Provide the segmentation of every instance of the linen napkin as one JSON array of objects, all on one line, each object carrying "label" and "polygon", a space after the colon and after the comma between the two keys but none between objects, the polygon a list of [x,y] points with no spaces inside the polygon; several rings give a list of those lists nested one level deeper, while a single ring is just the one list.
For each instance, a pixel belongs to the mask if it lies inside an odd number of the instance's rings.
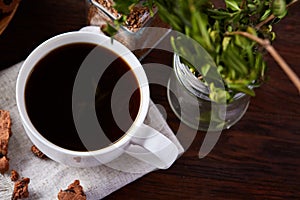
[{"label": "linen napkin", "polygon": [[[27,136],[21,122],[16,105],[15,94],[15,88],[17,76],[22,62],[0,72],[0,109],[9,110],[12,120],[12,136],[9,142],[8,158],[10,158],[10,170],[0,178],[0,191],[2,195],[4,191],[8,194],[0,197],[2,200],[11,199],[11,196],[13,184],[10,180],[10,171],[13,169],[19,172],[21,177],[30,177],[29,189],[30,195],[29,199],[39,200],[40,199],[57,199],[57,195],[60,189],[64,189],[75,180],[78,179],[83,187],[88,199],[93,200],[100,199],[148,173],[157,169],[150,165],[136,159],[126,154],[121,155],[119,158],[105,165],[89,168],[75,168],[69,167],[51,160],[43,160],[33,155],[30,149],[33,145]],[[179,155],[183,153],[182,147],[163,117],[153,102],[151,101],[146,119],[144,123],[154,128],[163,134],[175,143],[179,151]]]}]

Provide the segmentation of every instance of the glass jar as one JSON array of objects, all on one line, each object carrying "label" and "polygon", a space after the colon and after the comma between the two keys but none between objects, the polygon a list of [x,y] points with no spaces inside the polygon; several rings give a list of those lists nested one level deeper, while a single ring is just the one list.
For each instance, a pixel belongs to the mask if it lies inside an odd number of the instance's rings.
[{"label": "glass jar", "polygon": [[198,130],[209,131],[207,130],[213,131],[227,129],[240,120],[247,110],[250,100],[250,96],[243,93],[238,93],[230,103],[222,104],[211,101],[209,97],[209,88],[203,82],[198,80],[196,76],[189,70],[189,67],[182,63],[178,55],[174,53],[174,58],[173,63],[174,71],[169,78],[167,94],[169,103],[172,109],[178,118],[186,124],[191,127]]},{"label": "glass jar", "polygon": [[[114,37],[114,38],[120,42],[128,48],[141,60],[157,45],[171,32],[170,26],[161,20],[157,13],[157,8],[153,8],[153,17],[143,4],[144,1],[140,1],[140,3],[133,8],[138,9],[130,16],[127,17],[130,19],[135,19],[128,22],[129,24],[120,26],[120,28]],[[102,27],[104,25],[109,24],[114,27],[114,20],[118,19],[121,15],[113,8],[114,0],[87,0],[90,2],[90,6],[88,16],[89,23],[90,25]],[[130,24],[132,22],[134,24]]]}]

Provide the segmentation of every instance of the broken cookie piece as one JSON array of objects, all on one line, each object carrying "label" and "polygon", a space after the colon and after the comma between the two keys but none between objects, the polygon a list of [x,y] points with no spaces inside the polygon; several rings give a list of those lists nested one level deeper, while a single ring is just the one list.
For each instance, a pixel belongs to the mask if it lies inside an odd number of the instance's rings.
[{"label": "broken cookie piece", "polygon": [[35,156],[36,156],[42,159],[47,159],[47,156],[42,152],[34,145],[31,147],[31,150]]},{"label": "broken cookie piece", "polygon": [[0,129],[9,129],[10,131],[11,127],[11,121],[9,112],[4,110],[0,110]]},{"label": "broken cookie piece", "polygon": [[0,131],[0,153],[3,155],[7,155],[8,147],[9,138],[9,134],[7,130],[5,131],[1,131],[1,128]]},{"label": "broken cookie piece", "polygon": [[17,181],[19,179],[19,175],[17,171],[13,170],[11,172],[11,181]]},{"label": "broken cookie piece", "polygon": [[16,182],[15,181],[14,189],[13,193],[12,200],[15,200],[29,197],[28,186],[28,185],[30,181],[30,179],[28,178],[22,178],[22,179]]},{"label": "broken cookie piece", "polygon": [[80,184],[80,182],[79,180],[75,180],[72,184],[70,184],[66,190],[60,190],[60,192],[58,194],[58,199],[61,200],[86,200],[86,196],[83,190],[83,188]]},{"label": "broken cookie piece", "polygon": [[9,139],[11,135],[11,122],[10,115],[8,111],[0,110],[0,153],[5,156],[7,155],[8,145]]},{"label": "broken cookie piece", "polygon": [[0,110],[0,173],[4,174],[9,168],[9,160],[6,155],[7,155],[8,151],[8,145],[9,139],[11,135],[11,122],[10,115],[8,111]]},{"label": "broken cookie piece", "polygon": [[9,169],[9,159],[5,156],[0,153],[0,173],[3,174]]}]

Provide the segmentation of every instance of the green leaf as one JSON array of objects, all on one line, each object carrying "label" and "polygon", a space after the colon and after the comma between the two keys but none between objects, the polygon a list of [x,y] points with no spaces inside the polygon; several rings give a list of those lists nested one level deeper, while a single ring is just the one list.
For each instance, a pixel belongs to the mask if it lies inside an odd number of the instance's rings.
[{"label": "green leaf", "polygon": [[139,0],[125,0],[127,1],[121,0],[114,0],[114,7],[119,13],[127,15],[130,13],[130,9],[136,4],[139,3]]},{"label": "green leaf", "polygon": [[224,90],[220,88],[215,87],[214,83],[210,83],[209,88],[210,86],[210,92],[209,96],[211,100],[218,103],[222,103],[226,102],[226,101],[228,97],[228,93]]},{"label": "green leaf", "polygon": [[251,34],[257,36],[257,32],[256,31],[253,27],[249,26],[248,26],[246,31]]},{"label": "green leaf", "polygon": [[232,17],[233,14],[231,13],[226,12],[228,11],[221,11],[213,9],[208,9],[207,11],[210,16],[211,17],[215,19],[223,19]]},{"label": "green leaf", "polygon": [[261,77],[264,77],[265,75],[266,68],[266,64],[264,60],[263,61],[262,53],[261,55],[260,53],[256,55],[255,66],[255,68],[254,69],[259,73]]},{"label": "green leaf", "polygon": [[240,9],[238,3],[234,0],[225,0],[226,6],[226,8],[231,9],[233,11],[240,11]]},{"label": "green leaf", "polygon": [[194,33],[196,33],[200,31],[198,27],[198,23],[197,20],[198,20],[196,16],[194,15],[192,15],[191,18],[191,22],[192,28]]},{"label": "green leaf", "polygon": [[238,90],[236,91],[242,92],[251,96],[255,96],[255,91],[254,93],[253,89],[251,89],[246,86],[242,84],[228,84],[228,87],[231,89]]},{"label": "green leaf", "polygon": [[237,47],[238,46],[230,45],[229,45],[227,49],[223,54],[223,62],[226,63],[227,67],[229,68],[229,67],[233,69],[238,73],[239,73],[239,76],[244,76],[248,74],[247,64],[245,60],[240,55],[240,53]]},{"label": "green leaf", "polygon": [[271,32],[271,41],[274,41],[276,37],[276,36],[275,32]]},{"label": "green leaf", "polygon": [[252,48],[247,48],[246,50],[247,54],[247,57],[250,64],[250,66],[254,66],[254,57],[253,53]]},{"label": "green leaf", "polygon": [[211,66],[207,64],[207,65],[202,66],[201,69],[201,73],[204,77],[208,75],[209,69],[210,71]]},{"label": "green leaf", "polygon": [[191,28],[187,26],[184,27],[185,31],[185,33],[189,38],[191,34]]},{"label": "green leaf", "polygon": [[116,28],[107,23],[107,24],[102,26],[101,29],[101,30],[105,35],[110,36],[114,36],[118,31]]},{"label": "green leaf", "polygon": [[255,64],[254,68],[256,69],[254,70],[260,71],[262,64],[263,61],[262,56],[261,54],[257,54],[256,57]]},{"label": "green leaf", "polygon": [[238,46],[244,49],[249,48],[251,44],[251,41],[250,41],[246,38],[243,36],[239,35],[235,35],[234,38],[234,43]]},{"label": "green leaf", "polygon": [[263,79],[265,76],[265,72],[267,67],[265,62],[263,61],[262,63],[261,76]]},{"label": "green leaf", "polygon": [[169,12],[166,8],[159,6],[159,12],[160,10],[159,14],[161,19],[166,22],[170,24],[173,28],[175,30],[182,32],[183,30],[183,29],[180,18],[178,18],[178,16],[173,13],[171,15]]},{"label": "green leaf", "polygon": [[266,10],[264,14],[260,17],[260,21],[264,21],[265,20],[270,16],[272,11],[270,10],[272,9],[267,9],[269,10]]},{"label": "green leaf", "polygon": [[252,4],[247,4],[247,6],[250,12],[252,12],[252,11],[256,10],[256,5]]},{"label": "green leaf", "polygon": [[287,13],[286,6],[286,1],[284,0],[274,0],[272,6],[272,11],[274,15],[275,16],[279,18],[280,18],[284,17]]},{"label": "green leaf", "polygon": [[223,51],[225,51],[227,48],[229,44],[231,39],[233,38],[229,37],[224,37],[223,41],[222,42]]},{"label": "green leaf", "polygon": [[211,44],[211,43],[207,27],[208,23],[207,18],[207,16],[199,13],[200,12],[195,12],[194,14],[197,20],[198,28],[205,42],[205,47],[210,50],[214,49],[213,48]]},{"label": "green leaf", "polygon": [[217,31],[211,31],[209,34],[212,41],[214,42],[219,41],[219,35]]}]

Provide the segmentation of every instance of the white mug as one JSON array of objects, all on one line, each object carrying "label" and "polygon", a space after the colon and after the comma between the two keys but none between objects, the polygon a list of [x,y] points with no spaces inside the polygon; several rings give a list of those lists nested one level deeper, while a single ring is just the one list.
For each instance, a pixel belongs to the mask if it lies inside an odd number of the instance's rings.
[{"label": "white mug", "polygon": [[[104,164],[116,159],[122,154],[126,152],[132,156],[161,169],[166,169],[175,161],[178,155],[178,150],[175,144],[161,133],[143,123],[147,114],[150,100],[149,87],[147,78],[142,66],[138,60],[130,50],[116,40],[112,42],[110,37],[94,33],[86,32],[76,32],[78,31],[61,34],[49,39],[37,47],[27,58],[24,62],[21,68],[17,79],[16,90],[16,100],[19,113],[25,130],[32,143],[50,158],[58,162],[75,167],[89,167]],[[90,43],[102,46],[110,50],[124,59],[129,65],[135,75],[139,86],[141,99],[138,113],[133,123],[126,133],[118,140],[111,145],[94,151],[74,151],[63,148],[52,143],[40,134],[31,122],[26,110],[25,99],[25,89],[27,81],[36,64],[46,55],[53,50],[62,46],[79,42]]]}]

